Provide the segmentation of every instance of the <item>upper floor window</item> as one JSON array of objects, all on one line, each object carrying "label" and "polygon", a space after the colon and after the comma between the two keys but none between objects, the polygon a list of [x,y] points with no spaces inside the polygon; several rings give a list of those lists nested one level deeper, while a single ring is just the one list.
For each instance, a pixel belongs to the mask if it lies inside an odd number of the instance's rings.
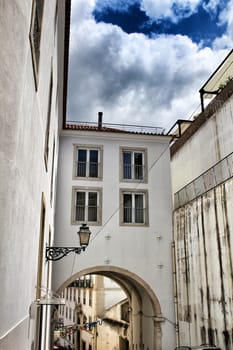
[{"label": "upper floor window", "polygon": [[90,179],[101,179],[102,177],[102,148],[100,147],[75,146],[75,158],[74,173],[74,177]]},{"label": "upper floor window", "polygon": [[82,187],[76,188],[76,186],[73,190],[73,214],[72,212],[73,223],[77,223],[77,224],[85,222],[97,225],[101,224],[101,218],[102,196],[102,190],[98,188],[80,188]]},{"label": "upper floor window", "polygon": [[49,141],[50,131],[51,113],[52,101],[53,83],[53,75],[51,71],[51,73],[50,82],[48,103],[47,120],[45,138],[44,156],[46,170],[48,169],[48,165],[49,149]]},{"label": "upper floor window", "polygon": [[30,37],[33,64],[36,86],[37,88],[38,72],[39,67],[40,51],[41,29],[42,25],[42,19],[44,3],[44,0],[33,0],[32,14],[31,18]]},{"label": "upper floor window", "polygon": [[120,220],[122,225],[126,224],[141,225],[148,225],[148,194],[147,190],[131,190],[121,189],[120,192],[121,207],[120,214],[121,219]]},{"label": "upper floor window", "polygon": [[121,148],[121,180],[124,181],[134,181],[147,182],[147,153],[145,149],[137,149],[125,148]]}]

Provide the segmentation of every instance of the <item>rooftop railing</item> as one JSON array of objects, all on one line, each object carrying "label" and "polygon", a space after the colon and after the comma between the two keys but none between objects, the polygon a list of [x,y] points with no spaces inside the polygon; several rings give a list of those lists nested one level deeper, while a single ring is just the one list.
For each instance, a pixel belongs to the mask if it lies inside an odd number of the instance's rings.
[{"label": "rooftop railing", "polygon": [[[107,128],[111,128],[113,129],[126,131],[139,133],[156,134],[160,135],[164,135],[165,129],[166,128],[151,126],[123,124],[103,123],[102,122],[101,127]],[[67,126],[68,125],[82,125],[95,127],[99,127],[99,126],[98,122],[77,121],[66,121]]]}]

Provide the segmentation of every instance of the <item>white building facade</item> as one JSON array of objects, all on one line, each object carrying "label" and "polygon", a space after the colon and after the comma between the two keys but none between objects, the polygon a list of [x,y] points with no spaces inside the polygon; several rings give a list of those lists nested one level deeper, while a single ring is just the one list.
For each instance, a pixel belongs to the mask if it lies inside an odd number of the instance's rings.
[{"label": "white building facade", "polygon": [[129,342],[130,349],[140,349],[155,350],[175,348],[175,326],[173,288],[173,276],[171,256],[172,232],[172,214],[169,147],[170,137],[157,134],[141,132],[127,132],[104,127],[100,124],[96,127],[77,125],[70,125],[61,133],[58,175],[58,185],[55,226],[56,233],[55,246],[78,246],[77,231],[83,222],[87,223],[92,233],[90,243],[85,252],[76,256],[71,254],[54,264],[53,289],[60,292],[75,279],[86,274],[101,274],[114,280],[123,288],[132,309],[131,316],[132,331]]},{"label": "white building facade", "polygon": [[0,142],[1,146],[0,157],[0,211],[1,233],[0,256],[0,278],[1,282],[0,293],[0,350],[27,350],[50,349],[49,329],[50,325],[50,311],[48,306],[39,306],[38,303],[51,287],[51,265],[45,261],[45,247],[52,244],[54,231],[55,183],[56,178],[59,132],[62,123],[65,79],[65,33],[66,13],[69,21],[69,1],[16,0],[0,2],[0,41],[1,45],[0,62],[0,95],[1,115]]}]

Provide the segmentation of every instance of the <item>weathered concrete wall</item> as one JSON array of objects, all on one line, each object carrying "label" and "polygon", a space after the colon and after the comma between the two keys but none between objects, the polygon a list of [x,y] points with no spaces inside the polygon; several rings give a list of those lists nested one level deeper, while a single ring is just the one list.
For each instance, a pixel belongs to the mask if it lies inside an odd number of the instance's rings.
[{"label": "weathered concrete wall", "polygon": [[198,117],[177,142],[171,150],[172,154],[172,160],[171,164],[172,174],[172,182],[173,192],[175,193],[198,177],[233,152],[233,100],[232,96],[233,88],[233,79],[226,87],[211,103],[202,114]]},{"label": "weathered concrete wall", "polygon": [[183,207],[176,210],[174,216],[174,230],[175,234],[174,239],[176,243],[177,270],[178,300],[178,317],[180,328],[180,339],[182,344],[199,344],[207,342],[218,344],[224,349],[231,350],[233,345],[232,333],[233,315],[233,307],[232,294],[233,286],[232,282],[233,240],[233,222],[231,213],[233,209],[233,181],[232,179],[210,191],[193,201]]},{"label": "weathered concrete wall", "polygon": [[[176,259],[177,301],[177,316],[179,327],[179,340],[181,345],[197,345],[205,342],[218,344],[224,350],[230,350],[233,346],[233,335],[232,331],[233,317],[233,305],[232,296],[233,284],[232,280],[233,268],[233,221],[232,217],[233,203],[233,143],[232,139],[233,125],[233,114],[232,81],[228,87],[228,98],[222,103],[212,104],[216,107],[212,111],[212,115],[207,116],[208,110],[201,115],[201,122],[197,120],[193,123],[199,124],[195,131],[195,124],[191,125],[193,130],[183,143],[172,155],[172,172],[174,199],[174,235]],[[221,102],[221,93],[217,99]],[[178,142],[182,143],[182,138]]]}]

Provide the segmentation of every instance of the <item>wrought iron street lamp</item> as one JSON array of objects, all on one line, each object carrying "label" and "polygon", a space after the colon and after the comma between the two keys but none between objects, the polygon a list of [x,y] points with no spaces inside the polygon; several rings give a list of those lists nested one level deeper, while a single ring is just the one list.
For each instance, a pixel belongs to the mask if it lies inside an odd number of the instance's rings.
[{"label": "wrought iron street lamp", "polygon": [[79,236],[80,243],[80,247],[57,247],[51,246],[53,247],[47,246],[46,249],[46,259],[48,260],[57,261],[61,259],[65,256],[72,252],[79,254],[83,251],[85,251],[86,247],[88,246],[91,233],[88,226],[86,224],[82,224],[79,231],[77,232]]}]

